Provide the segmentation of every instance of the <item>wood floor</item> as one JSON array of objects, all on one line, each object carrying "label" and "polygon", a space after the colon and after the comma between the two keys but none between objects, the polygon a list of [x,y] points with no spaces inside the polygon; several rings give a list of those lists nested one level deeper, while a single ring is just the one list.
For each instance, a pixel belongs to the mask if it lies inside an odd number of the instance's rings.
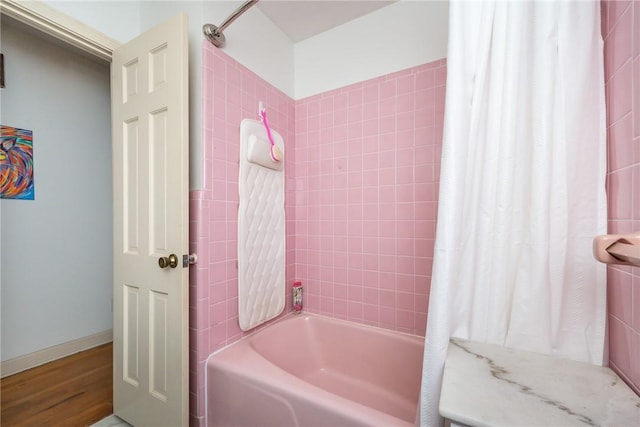
[{"label": "wood floor", "polygon": [[3,427],[16,426],[57,426],[82,427],[90,425],[104,418],[112,413],[112,344],[110,343],[22,372],[5,378],[0,381],[0,398],[1,410],[0,421]]}]

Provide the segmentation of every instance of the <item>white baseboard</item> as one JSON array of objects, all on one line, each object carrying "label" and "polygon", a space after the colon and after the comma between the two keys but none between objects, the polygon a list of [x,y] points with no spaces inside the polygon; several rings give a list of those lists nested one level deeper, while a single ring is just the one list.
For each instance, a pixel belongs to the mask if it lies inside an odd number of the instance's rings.
[{"label": "white baseboard", "polygon": [[50,347],[5,361],[0,363],[0,377],[3,378],[41,365],[97,346],[111,342],[113,339],[113,332],[111,329],[102,332]]}]

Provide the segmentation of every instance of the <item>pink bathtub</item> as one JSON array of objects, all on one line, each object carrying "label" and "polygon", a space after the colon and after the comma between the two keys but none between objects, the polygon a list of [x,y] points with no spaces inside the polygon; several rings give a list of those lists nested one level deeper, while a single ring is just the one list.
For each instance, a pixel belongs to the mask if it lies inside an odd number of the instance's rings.
[{"label": "pink bathtub", "polygon": [[208,426],[281,426],[413,426],[419,397],[424,339],[418,337],[323,317],[308,315],[292,315],[259,332],[242,340],[211,356],[207,363],[207,410]]}]

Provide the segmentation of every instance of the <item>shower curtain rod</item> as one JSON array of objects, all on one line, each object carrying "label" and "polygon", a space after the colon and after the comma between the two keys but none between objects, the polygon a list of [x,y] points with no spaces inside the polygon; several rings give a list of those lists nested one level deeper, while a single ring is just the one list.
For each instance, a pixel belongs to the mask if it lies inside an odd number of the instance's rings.
[{"label": "shower curtain rod", "polygon": [[224,46],[226,40],[223,31],[241,15],[260,0],[247,0],[239,7],[218,27],[212,24],[205,24],[203,27],[203,32],[205,37],[218,48]]}]

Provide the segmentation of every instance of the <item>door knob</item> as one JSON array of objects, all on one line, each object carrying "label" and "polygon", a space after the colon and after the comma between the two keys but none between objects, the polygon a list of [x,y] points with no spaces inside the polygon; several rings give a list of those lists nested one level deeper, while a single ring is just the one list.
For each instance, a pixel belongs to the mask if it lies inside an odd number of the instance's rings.
[{"label": "door knob", "polygon": [[160,257],[158,261],[158,264],[160,268],[168,268],[166,267],[176,268],[178,264],[178,258],[175,254],[171,254],[167,257]]}]

